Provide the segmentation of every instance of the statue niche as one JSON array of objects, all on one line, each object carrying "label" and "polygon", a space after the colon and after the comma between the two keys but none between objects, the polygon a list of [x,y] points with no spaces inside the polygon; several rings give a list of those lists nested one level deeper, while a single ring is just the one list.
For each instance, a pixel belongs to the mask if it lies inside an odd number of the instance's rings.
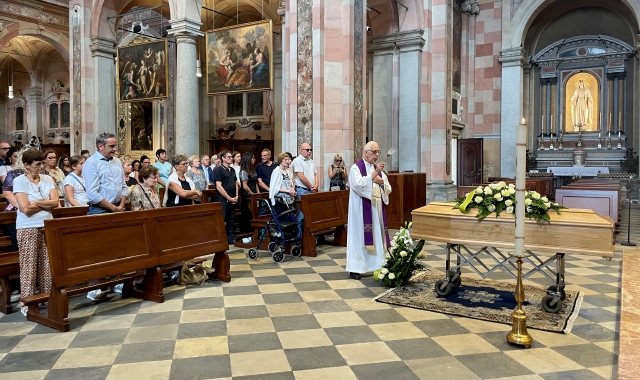
[{"label": "statue niche", "polygon": [[597,78],[592,74],[584,72],[572,75],[565,83],[565,119],[566,121],[564,131],[567,133],[585,131],[597,131],[601,130],[601,121],[599,118],[599,84]]}]

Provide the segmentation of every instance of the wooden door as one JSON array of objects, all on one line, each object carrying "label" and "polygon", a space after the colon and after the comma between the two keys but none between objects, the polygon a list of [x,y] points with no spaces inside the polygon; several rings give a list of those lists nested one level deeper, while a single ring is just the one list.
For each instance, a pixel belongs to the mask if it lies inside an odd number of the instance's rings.
[{"label": "wooden door", "polygon": [[483,153],[483,138],[473,138],[469,139],[457,139],[457,186],[469,186],[475,183],[482,183]]}]

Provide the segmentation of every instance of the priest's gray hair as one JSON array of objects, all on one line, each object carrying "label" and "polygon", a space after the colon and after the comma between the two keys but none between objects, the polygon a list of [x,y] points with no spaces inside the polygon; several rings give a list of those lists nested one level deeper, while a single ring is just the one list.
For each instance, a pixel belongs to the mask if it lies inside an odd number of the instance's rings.
[{"label": "priest's gray hair", "polygon": [[372,150],[373,143],[374,144],[378,145],[377,144],[375,141],[370,141],[365,145],[364,150],[364,151],[368,151]]}]

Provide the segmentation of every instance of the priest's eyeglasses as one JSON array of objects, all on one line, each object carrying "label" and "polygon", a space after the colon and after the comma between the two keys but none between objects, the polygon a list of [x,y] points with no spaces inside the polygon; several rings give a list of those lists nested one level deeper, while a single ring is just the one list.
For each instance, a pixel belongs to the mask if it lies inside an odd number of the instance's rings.
[{"label": "priest's eyeglasses", "polygon": [[368,150],[368,151],[373,153],[374,154],[380,154],[380,150]]}]

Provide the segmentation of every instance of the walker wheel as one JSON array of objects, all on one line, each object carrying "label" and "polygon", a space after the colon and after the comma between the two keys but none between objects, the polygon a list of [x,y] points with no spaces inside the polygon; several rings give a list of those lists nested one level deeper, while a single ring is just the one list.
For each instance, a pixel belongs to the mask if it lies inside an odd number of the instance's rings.
[{"label": "walker wheel", "polygon": [[456,272],[450,272],[449,275],[450,284],[453,289],[460,287],[461,283],[461,273],[458,272],[458,277],[454,280],[451,279],[456,275]]},{"label": "walker wheel", "polygon": [[435,286],[435,292],[440,296],[446,297],[450,294],[452,290],[451,285],[448,280],[441,279],[441,280],[436,281]]},{"label": "walker wheel", "polygon": [[284,255],[282,251],[277,251],[273,253],[273,260],[278,263],[283,261],[284,259]]},{"label": "walker wheel", "polygon": [[[561,291],[560,289],[561,297],[561,301],[564,301],[566,297],[566,293],[564,289],[564,286],[561,286]],[[556,286],[554,285],[552,285],[547,288],[548,291],[556,292]]]},{"label": "walker wheel", "polygon": [[[547,295],[542,298],[541,303],[542,303],[542,307],[545,311],[549,313],[556,314],[562,309],[562,302],[558,299],[553,296],[549,295]],[[553,305],[552,303],[554,299],[558,300]]]},{"label": "walker wheel", "polygon": [[268,250],[272,253],[276,252],[277,251],[278,245],[275,241],[273,241],[268,244]]},{"label": "walker wheel", "polygon": [[256,249],[254,248],[250,248],[248,252],[248,255],[250,259],[255,260],[258,258],[258,253]]},{"label": "walker wheel", "polygon": [[291,247],[291,255],[294,257],[300,257],[302,253],[300,245],[295,245]]}]

